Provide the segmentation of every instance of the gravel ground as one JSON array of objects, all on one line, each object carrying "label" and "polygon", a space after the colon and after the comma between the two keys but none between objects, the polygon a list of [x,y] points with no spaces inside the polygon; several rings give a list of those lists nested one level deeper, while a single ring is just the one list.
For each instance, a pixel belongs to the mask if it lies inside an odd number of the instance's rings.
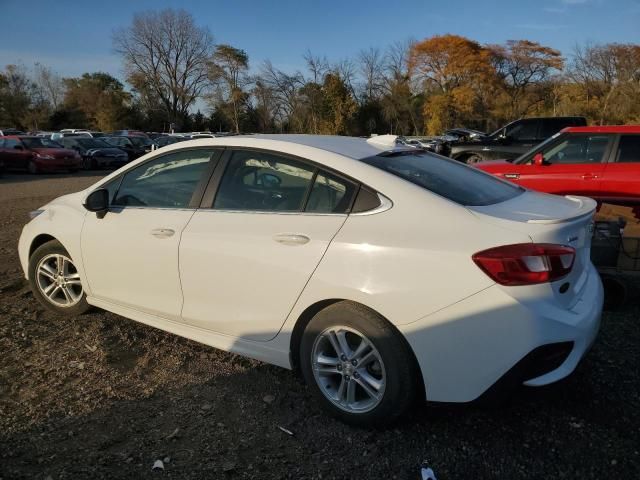
[{"label": "gravel ground", "polygon": [[[0,372],[0,478],[287,478],[416,479],[423,460],[427,460],[439,479],[522,478],[640,478],[640,305],[637,286],[627,307],[604,315],[601,333],[595,345],[572,377],[556,385],[538,389],[521,388],[507,405],[490,409],[474,406],[418,405],[397,427],[382,431],[351,428],[323,415],[300,380],[291,372],[215,350],[99,310],[71,320],[42,311],[24,283],[16,252],[17,239],[29,211],[62,194],[83,188],[99,178],[93,174],[30,177],[13,175],[0,178]],[[164,470],[151,470],[156,459],[163,462]]]}]

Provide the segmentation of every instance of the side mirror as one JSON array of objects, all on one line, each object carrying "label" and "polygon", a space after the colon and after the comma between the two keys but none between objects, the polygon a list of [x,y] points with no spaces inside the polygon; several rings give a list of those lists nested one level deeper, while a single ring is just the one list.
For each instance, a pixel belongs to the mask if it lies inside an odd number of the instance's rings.
[{"label": "side mirror", "polygon": [[14,149],[18,150],[22,150],[20,151],[24,150],[24,147],[22,145],[16,145],[15,144]]},{"label": "side mirror", "polygon": [[537,166],[542,166],[547,164],[545,161],[543,154],[539,152],[540,153],[536,153],[533,158],[533,164]]},{"label": "side mirror", "polygon": [[94,191],[88,195],[83,205],[88,211],[97,213],[98,218],[103,218],[108,211],[109,203],[109,194],[108,190],[104,188],[101,188]]}]

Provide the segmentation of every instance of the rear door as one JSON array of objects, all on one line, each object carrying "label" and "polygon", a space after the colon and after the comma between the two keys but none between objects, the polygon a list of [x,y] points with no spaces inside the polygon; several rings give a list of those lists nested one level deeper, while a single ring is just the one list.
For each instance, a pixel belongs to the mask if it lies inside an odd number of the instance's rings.
[{"label": "rear door", "polygon": [[236,149],[227,151],[203,200],[203,207],[196,212],[183,233],[180,245],[180,276],[184,294],[183,321],[192,325],[234,337],[258,341],[268,341],[276,335],[332,240],[346,220],[357,186],[348,180],[327,172],[304,160],[270,152]]},{"label": "rear door", "polygon": [[540,166],[533,164],[533,153],[524,163],[516,165],[505,174],[505,178],[528,188],[548,193],[564,195],[569,194],[598,197],[600,193],[600,186],[605,164],[604,163],[610,148],[612,136],[604,134],[569,134],[559,137],[558,141],[547,144],[540,150],[546,163]]},{"label": "rear door", "polygon": [[602,178],[600,198],[605,201],[632,203],[638,203],[640,200],[640,134],[624,134],[619,136],[616,147],[614,148],[609,162],[605,164],[604,173]]}]

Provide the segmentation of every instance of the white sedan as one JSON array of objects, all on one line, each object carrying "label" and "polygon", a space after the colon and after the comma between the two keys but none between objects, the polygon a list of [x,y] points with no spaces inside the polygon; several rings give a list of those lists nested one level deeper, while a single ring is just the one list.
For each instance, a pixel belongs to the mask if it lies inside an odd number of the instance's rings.
[{"label": "white sedan", "polygon": [[343,420],[360,425],[389,423],[403,413],[417,396],[433,401],[470,402],[522,384],[539,387],[570,375],[597,335],[603,300],[601,281],[589,258],[594,201],[586,198],[553,196],[526,190],[459,163],[430,153],[397,145],[394,137],[357,138],[303,135],[257,135],[194,140],[161,148],[111,174],[84,191],[60,197],[32,213],[33,220],[25,226],[19,243],[20,261],[37,300],[56,313],[81,314],[92,305],[211,346],[288,368],[299,368],[322,405]]}]

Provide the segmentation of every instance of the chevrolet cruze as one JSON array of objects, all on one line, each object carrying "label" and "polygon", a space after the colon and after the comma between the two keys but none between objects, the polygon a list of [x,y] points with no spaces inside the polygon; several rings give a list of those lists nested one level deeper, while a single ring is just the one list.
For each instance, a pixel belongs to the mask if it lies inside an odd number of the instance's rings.
[{"label": "chevrolet cruze", "polygon": [[322,406],[345,421],[361,425],[389,423],[402,414],[416,397],[445,402],[470,402],[522,384],[539,387],[570,375],[597,335],[603,299],[601,281],[590,260],[590,242],[595,202],[587,198],[554,196],[533,192],[444,157],[398,145],[392,135],[367,139],[304,135],[257,135],[193,140],[159,149],[116,171],[85,190],[58,198],[32,213],[33,220],[24,227],[19,244],[20,261],[37,300],[54,312],[79,315],[93,306],[215,347],[288,368],[299,368]]}]

